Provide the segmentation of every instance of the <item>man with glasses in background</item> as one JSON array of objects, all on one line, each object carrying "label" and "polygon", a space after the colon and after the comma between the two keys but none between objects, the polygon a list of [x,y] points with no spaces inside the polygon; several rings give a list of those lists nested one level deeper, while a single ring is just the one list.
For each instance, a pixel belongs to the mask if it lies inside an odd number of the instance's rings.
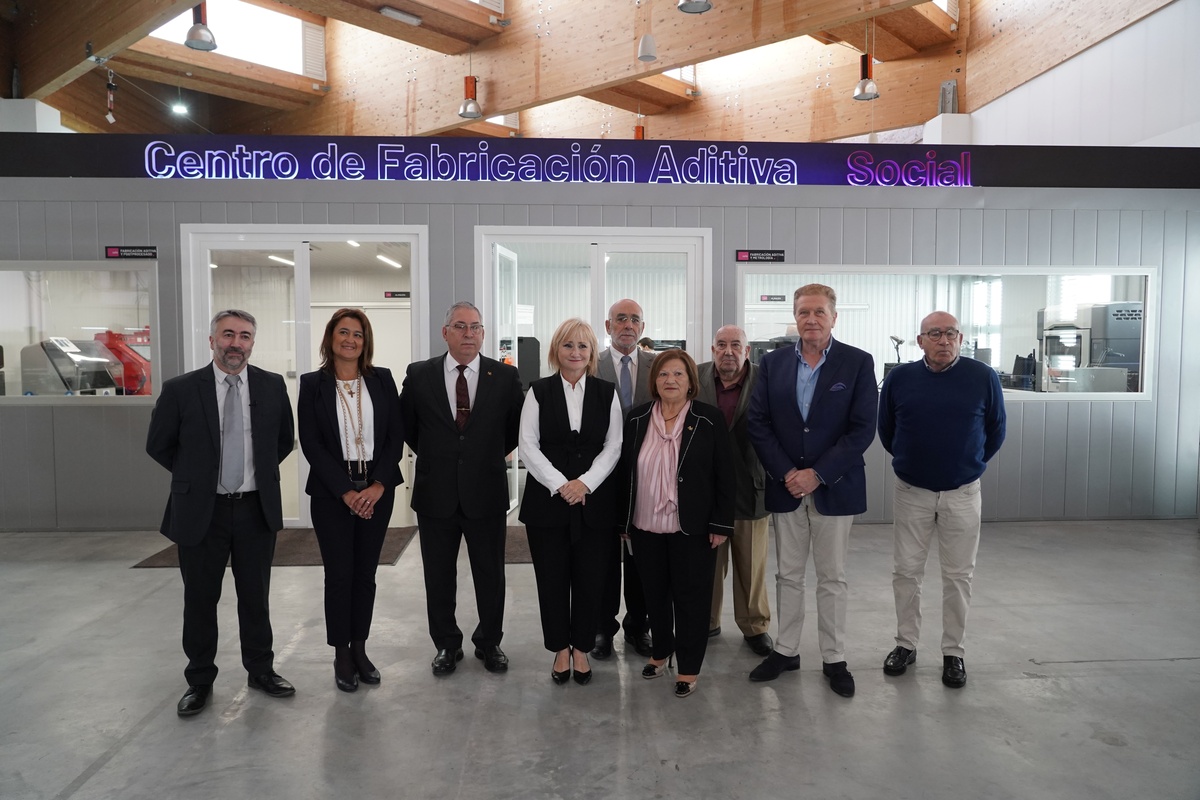
[{"label": "man with glasses in background", "polygon": [[883,383],[879,407],[878,431],[882,445],[891,455],[896,477],[893,508],[894,560],[893,585],[897,618],[896,646],[886,657],[883,668],[886,675],[901,676],[915,662],[921,623],[921,589],[931,538],[937,536],[943,588],[942,683],[950,688],[960,688],[966,684],[963,643],[980,532],[981,509],[980,476],[1005,439],[1006,418],[999,376],[988,364],[959,356],[963,336],[955,316],[937,310],[923,319],[917,339],[925,358],[893,368]]},{"label": "man with glasses in background", "polygon": [[400,395],[405,441],[417,456],[411,504],[417,515],[430,633],[437,651],[431,666],[435,676],[452,674],[463,657],[463,634],[456,621],[457,563],[461,542],[465,537],[473,578],[479,622],[472,635],[475,655],[489,672],[506,672],[509,662],[501,647],[505,601],[504,557],[509,500],[506,456],[516,448],[523,397],[517,368],[479,355],[485,334],[478,308],[463,300],[448,309],[442,331],[448,353],[409,366]]},{"label": "man with glasses in background", "polygon": [[[622,563],[624,572],[624,593],[626,612],[623,622],[625,640],[639,655],[649,658],[652,653],[647,611],[640,578],[632,549],[615,536],[609,549],[600,602],[601,616],[592,656],[607,660],[612,654],[613,638],[621,626],[617,621],[621,601]],[[610,338],[610,346],[598,355],[598,378],[615,383],[624,415],[628,416],[630,408],[650,401],[651,369],[655,354],[644,351],[637,345],[645,327],[642,307],[632,299],[621,299],[611,306],[604,328]]]}]

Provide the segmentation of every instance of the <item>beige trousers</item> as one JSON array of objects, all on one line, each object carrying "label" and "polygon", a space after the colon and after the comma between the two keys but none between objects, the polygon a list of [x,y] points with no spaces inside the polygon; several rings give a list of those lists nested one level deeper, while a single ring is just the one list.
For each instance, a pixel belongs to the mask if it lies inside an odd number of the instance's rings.
[{"label": "beige trousers", "polygon": [[735,622],[745,638],[769,632],[771,621],[765,572],[768,558],[769,536],[769,517],[756,520],[734,520],[734,535],[717,549],[709,629],[713,630],[720,626],[724,587],[731,555],[733,567],[732,590]]}]

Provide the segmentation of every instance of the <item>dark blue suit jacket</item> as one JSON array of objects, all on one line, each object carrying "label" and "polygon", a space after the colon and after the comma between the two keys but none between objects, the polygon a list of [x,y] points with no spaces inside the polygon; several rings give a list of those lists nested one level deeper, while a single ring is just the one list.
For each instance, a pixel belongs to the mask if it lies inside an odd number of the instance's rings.
[{"label": "dark blue suit jacket", "polygon": [[878,394],[871,354],[833,339],[818,377],[807,422],[801,415],[796,398],[797,354],[794,347],[777,349],[763,356],[748,415],[748,434],[767,474],[765,505],[769,512],[780,513],[796,510],[801,501],[791,495],[782,481],[791,469],[815,469],[824,482],[812,495],[819,513],[832,516],[860,514],[866,511],[866,483],[864,453],[874,439]]}]

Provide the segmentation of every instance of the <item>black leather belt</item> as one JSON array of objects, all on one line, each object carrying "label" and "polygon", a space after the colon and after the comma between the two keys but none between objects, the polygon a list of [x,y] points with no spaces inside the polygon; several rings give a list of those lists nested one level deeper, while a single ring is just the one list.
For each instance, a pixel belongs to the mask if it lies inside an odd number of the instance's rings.
[{"label": "black leather belt", "polygon": [[229,493],[218,493],[216,497],[222,500],[237,501],[251,498],[257,496],[258,492],[256,491],[249,491]]}]

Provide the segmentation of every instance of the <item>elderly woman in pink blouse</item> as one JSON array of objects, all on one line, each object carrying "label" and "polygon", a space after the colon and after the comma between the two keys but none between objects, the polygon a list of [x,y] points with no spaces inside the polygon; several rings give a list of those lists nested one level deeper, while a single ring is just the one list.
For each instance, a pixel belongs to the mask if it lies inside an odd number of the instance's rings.
[{"label": "elderly woman in pink blouse", "polygon": [[734,480],[731,450],[724,417],[719,409],[694,399],[699,389],[696,362],[683,350],[673,349],[658,354],[651,369],[653,402],[630,409],[624,428],[621,467],[621,534],[637,557],[653,635],[653,652],[641,675],[648,680],[664,675],[673,654],[678,662],[674,695],[685,698],[694,692],[706,649],[716,548],[733,532]]}]

